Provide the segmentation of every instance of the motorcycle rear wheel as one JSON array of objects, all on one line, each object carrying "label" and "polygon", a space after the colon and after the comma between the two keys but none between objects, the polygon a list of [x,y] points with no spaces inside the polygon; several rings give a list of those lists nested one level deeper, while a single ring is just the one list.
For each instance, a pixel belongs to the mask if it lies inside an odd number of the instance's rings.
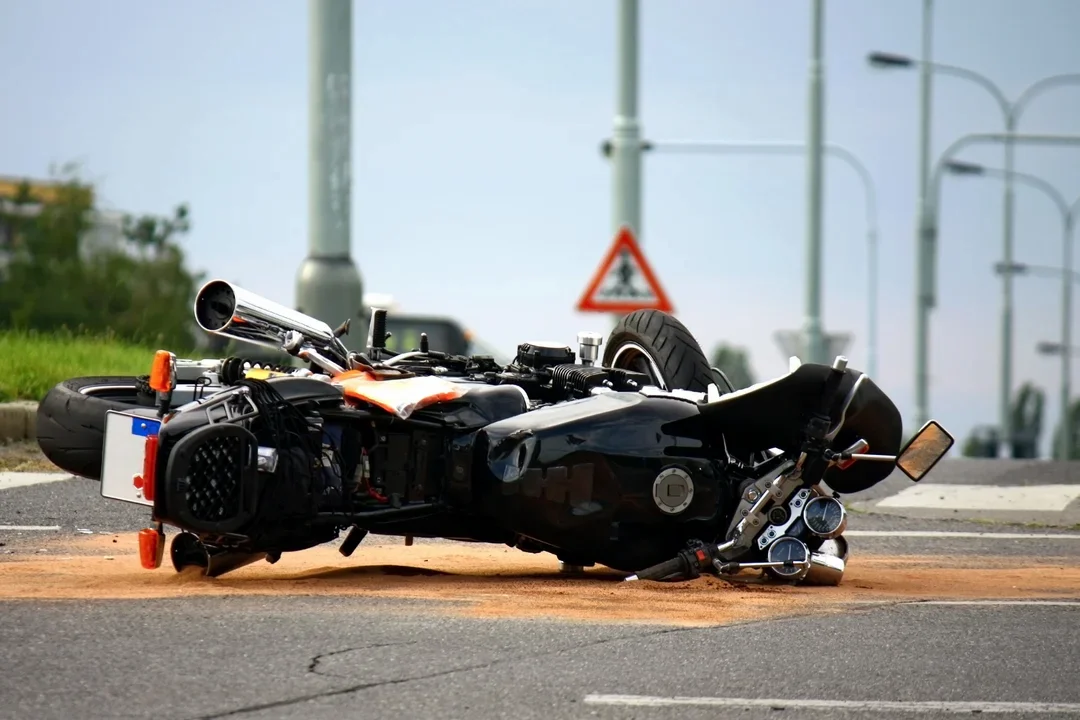
[{"label": "motorcycle rear wheel", "polygon": [[[623,317],[609,335],[603,357],[602,366],[646,373],[659,388],[666,390],[685,390],[705,393],[710,383],[717,383],[715,375],[700,345],[686,327],[675,317],[662,311],[649,309],[635,311]],[[721,390],[726,388],[718,383]]]},{"label": "motorcycle rear wheel", "polygon": [[38,406],[36,423],[37,443],[48,460],[63,470],[78,476],[100,481],[103,448],[103,437],[106,413],[110,410],[128,410],[134,407],[152,406],[155,401],[140,378],[124,376],[76,377],[62,382],[52,388]]}]

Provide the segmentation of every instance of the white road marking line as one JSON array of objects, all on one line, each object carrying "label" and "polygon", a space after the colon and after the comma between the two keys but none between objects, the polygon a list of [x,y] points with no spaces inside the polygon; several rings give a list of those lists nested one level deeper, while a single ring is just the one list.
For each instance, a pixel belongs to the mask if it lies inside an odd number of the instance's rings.
[{"label": "white road marking line", "polygon": [[1054,484],[1023,486],[920,484],[909,487],[898,493],[875,503],[877,507],[889,508],[1028,511],[1062,511],[1072,502],[1080,498],[1080,484]]},{"label": "white road marking line", "polygon": [[62,527],[58,525],[50,526],[19,525],[0,525],[0,531],[59,531]]},{"label": "white road marking line", "polygon": [[706,697],[657,697],[651,696],[590,694],[583,699],[586,704],[648,707],[687,706],[737,707],[742,708],[783,708],[801,711],[808,710],[835,711],[839,709],[876,712],[943,713],[998,713],[1002,714],[1037,713],[1080,714],[1080,703],[963,701],[855,701],[833,700]]},{"label": "white road marking line", "polygon": [[5,471],[0,473],[0,491],[13,488],[69,480],[74,479],[74,476],[69,473],[20,472]]},{"label": "white road marking line", "polygon": [[1018,533],[996,532],[952,531],[860,531],[852,530],[844,533],[844,537],[892,537],[901,538],[905,537],[920,538],[969,538],[1011,540],[1027,539],[1050,540],[1080,540],[1080,534],[1060,533]]},{"label": "white road marking line", "polygon": [[840,601],[836,604],[849,605],[879,605],[892,607],[897,606],[916,606],[925,605],[948,606],[1068,606],[1080,608],[1080,601],[1058,600],[1044,600],[1040,599],[1028,600],[896,600],[883,598],[875,600],[850,600]]},{"label": "white road marking line", "polygon": [[992,606],[1037,606],[1041,605],[1048,606],[1068,606],[1080,608],[1080,601],[1046,600],[938,600],[936,601],[921,601],[910,604],[927,605],[968,606],[977,606],[981,605]]}]

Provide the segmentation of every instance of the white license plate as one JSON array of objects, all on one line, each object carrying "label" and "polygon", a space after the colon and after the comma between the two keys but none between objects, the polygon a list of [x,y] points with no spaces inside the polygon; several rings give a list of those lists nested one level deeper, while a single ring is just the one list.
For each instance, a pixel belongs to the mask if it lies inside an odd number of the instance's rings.
[{"label": "white license plate", "polygon": [[148,506],[152,506],[153,502],[145,498],[137,478],[141,478],[147,437],[158,433],[161,423],[158,419],[115,411],[107,411],[103,447],[103,457],[101,479],[101,495],[106,498]]}]

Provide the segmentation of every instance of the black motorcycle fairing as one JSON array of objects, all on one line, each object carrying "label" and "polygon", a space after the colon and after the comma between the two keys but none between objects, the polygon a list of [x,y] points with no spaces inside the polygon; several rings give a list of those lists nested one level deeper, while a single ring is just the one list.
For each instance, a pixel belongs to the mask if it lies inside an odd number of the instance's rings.
[{"label": "black motorcycle fairing", "polygon": [[525,413],[529,410],[528,397],[519,386],[511,385],[491,385],[486,383],[473,381],[461,381],[466,387],[466,393],[458,399],[441,403],[427,411],[421,410],[414,415],[418,418],[430,419],[452,428],[464,430],[474,430],[489,424]]},{"label": "black motorcycle fairing", "polygon": [[[596,396],[543,408],[487,426],[480,432],[475,447],[477,459],[472,478],[482,511],[506,527],[554,552],[565,551],[586,552],[591,556],[579,560],[597,562],[614,568],[631,570],[668,558],[691,538],[718,533],[719,519],[730,506],[730,489],[718,462],[698,456],[699,442],[664,431],[673,421],[697,414],[695,403],[631,393],[603,393]],[[688,507],[676,514],[665,514],[653,498],[653,486],[662,470],[678,468],[691,478],[694,494]]]},{"label": "black motorcycle fairing", "polygon": [[[826,365],[804,364],[785,376],[722,396],[717,401],[699,406],[700,412],[695,416],[678,420],[666,431],[710,441],[722,437],[732,456],[741,456],[776,448],[788,453],[797,453],[802,446],[808,422],[822,410],[823,390],[833,369]],[[866,439],[874,453],[893,454],[899,451],[902,438],[902,419],[896,406],[868,376],[864,378],[847,411],[842,429],[830,444],[831,450],[844,450],[859,438]],[[894,470],[891,463],[859,462],[844,470],[832,467],[826,474],[828,487],[842,493],[852,493],[868,488],[885,479]],[[840,420],[843,403],[862,374],[850,369],[844,371],[830,416],[834,424]]]}]

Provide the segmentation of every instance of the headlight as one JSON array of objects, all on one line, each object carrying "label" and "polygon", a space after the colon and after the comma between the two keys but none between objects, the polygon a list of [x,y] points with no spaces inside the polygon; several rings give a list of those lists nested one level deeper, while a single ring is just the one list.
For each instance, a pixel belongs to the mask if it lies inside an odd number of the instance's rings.
[{"label": "headlight", "polygon": [[828,496],[817,496],[808,501],[803,511],[803,520],[809,530],[814,534],[822,538],[831,539],[841,535],[846,528],[847,520],[845,508],[841,502],[835,498]]}]

